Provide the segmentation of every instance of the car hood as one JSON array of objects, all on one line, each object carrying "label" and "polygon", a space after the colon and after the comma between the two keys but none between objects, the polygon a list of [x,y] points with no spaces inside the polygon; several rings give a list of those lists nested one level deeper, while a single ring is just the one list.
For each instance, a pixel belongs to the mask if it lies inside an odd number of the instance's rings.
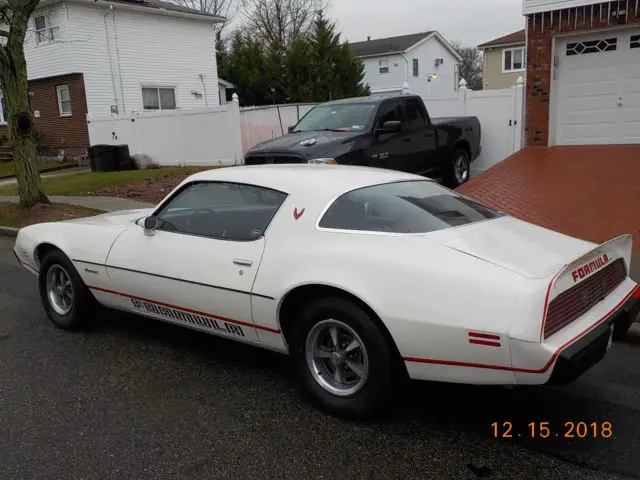
[{"label": "car hood", "polygon": [[362,132],[338,132],[319,131],[315,132],[302,132],[285,135],[259,144],[250,149],[247,153],[252,154],[283,153],[288,153],[299,154],[303,156],[307,159],[318,158],[327,152],[332,148],[340,144],[352,141],[362,135]]},{"label": "car hood", "polygon": [[144,209],[139,209],[110,212],[89,217],[78,218],[78,219],[67,220],[61,223],[69,223],[93,225],[126,225],[131,223],[140,218],[145,217],[151,213],[153,209],[149,208]]},{"label": "car hood", "polygon": [[546,278],[560,271],[565,265],[593,249],[595,244],[558,233],[508,216],[498,218],[452,229],[452,235],[441,242],[444,246],[505,268],[530,278]]}]

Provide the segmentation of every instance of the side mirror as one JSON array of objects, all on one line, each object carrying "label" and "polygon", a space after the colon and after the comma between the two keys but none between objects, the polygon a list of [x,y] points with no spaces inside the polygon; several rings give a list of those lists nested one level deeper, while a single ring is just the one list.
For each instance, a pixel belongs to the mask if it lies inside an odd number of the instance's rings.
[{"label": "side mirror", "polygon": [[381,133],[396,133],[401,131],[402,129],[402,125],[401,121],[388,121],[383,124],[381,129],[379,129],[380,134]]},{"label": "side mirror", "polygon": [[158,225],[158,221],[156,217],[152,215],[147,217],[144,220],[144,231],[146,236],[151,236],[155,235],[155,231]]},{"label": "side mirror", "polygon": [[293,131],[295,128],[295,126],[289,126],[288,128],[288,132],[289,134],[293,133]]}]

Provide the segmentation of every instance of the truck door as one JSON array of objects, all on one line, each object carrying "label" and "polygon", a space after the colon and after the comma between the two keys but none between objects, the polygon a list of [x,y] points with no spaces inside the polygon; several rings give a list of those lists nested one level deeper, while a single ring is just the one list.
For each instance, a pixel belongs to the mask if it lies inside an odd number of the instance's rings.
[{"label": "truck door", "polygon": [[404,132],[388,133],[375,133],[377,129],[382,128],[383,124],[388,121],[402,121],[402,109],[400,100],[396,99],[383,102],[379,108],[373,128],[375,138],[371,146],[365,149],[366,165],[374,167],[390,169],[394,170],[407,171],[408,166],[404,164],[405,157],[403,156],[403,152],[405,145],[402,140]]},{"label": "truck door", "polygon": [[401,137],[403,148],[404,159],[403,163],[406,164],[410,173],[421,174],[429,173],[437,168],[438,164],[438,156],[437,141],[435,129],[431,124],[425,106],[419,98],[411,97],[402,100],[403,112],[403,131]]}]

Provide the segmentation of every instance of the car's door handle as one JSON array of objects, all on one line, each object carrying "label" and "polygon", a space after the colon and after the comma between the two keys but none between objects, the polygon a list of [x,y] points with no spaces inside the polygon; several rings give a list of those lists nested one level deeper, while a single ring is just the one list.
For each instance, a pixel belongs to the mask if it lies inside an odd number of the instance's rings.
[{"label": "car's door handle", "polygon": [[244,266],[250,266],[252,265],[252,261],[250,260],[235,258],[233,261],[234,264]]}]

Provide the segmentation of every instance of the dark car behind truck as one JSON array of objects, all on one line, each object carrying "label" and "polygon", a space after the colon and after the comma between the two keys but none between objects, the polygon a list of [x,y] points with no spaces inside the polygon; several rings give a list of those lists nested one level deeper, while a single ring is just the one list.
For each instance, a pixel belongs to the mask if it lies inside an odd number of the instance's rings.
[{"label": "dark car behind truck", "polygon": [[274,163],[329,163],[378,167],[435,177],[442,177],[448,185],[455,187],[467,181],[470,174],[470,165],[481,153],[481,127],[477,117],[431,118],[420,96],[372,96],[335,101],[315,106],[294,127],[290,127],[289,134],[258,144],[247,152],[245,159],[247,165]]}]

